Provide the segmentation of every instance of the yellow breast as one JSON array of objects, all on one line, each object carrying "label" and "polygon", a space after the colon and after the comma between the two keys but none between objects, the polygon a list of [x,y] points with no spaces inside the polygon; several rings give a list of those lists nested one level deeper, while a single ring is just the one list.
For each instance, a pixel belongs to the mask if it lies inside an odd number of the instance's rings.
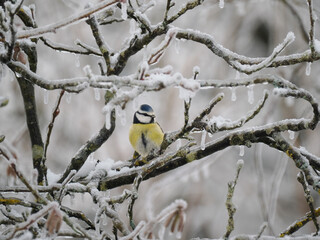
[{"label": "yellow breast", "polygon": [[146,157],[149,154],[154,151],[158,151],[163,141],[164,134],[162,130],[158,124],[156,123],[152,123],[148,124],[133,124],[130,128],[129,135],[129,139],[131,144],[137,153],[138,152],[142,157]]}]

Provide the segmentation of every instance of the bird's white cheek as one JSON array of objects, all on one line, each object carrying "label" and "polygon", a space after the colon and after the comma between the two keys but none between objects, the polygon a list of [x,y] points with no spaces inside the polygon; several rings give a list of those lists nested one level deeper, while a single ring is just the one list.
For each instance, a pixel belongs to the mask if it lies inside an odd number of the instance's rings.
[{"label": "bird's white cheek", "polygon": [[142,123],[150,123],[152,119],[152,118],[148,116],[137,114],[136,116],[138,120]]}]

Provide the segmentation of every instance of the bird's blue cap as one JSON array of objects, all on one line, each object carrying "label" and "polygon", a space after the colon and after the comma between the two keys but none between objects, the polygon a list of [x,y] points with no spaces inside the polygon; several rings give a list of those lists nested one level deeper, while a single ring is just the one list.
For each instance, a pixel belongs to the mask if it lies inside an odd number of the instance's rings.
[{"label": "bird's blue cap", "polygon": [[140,106],[140,110],[142,111],[149,112],[153,112],[153,110],[151,106],[147,104],[143,104]]}]

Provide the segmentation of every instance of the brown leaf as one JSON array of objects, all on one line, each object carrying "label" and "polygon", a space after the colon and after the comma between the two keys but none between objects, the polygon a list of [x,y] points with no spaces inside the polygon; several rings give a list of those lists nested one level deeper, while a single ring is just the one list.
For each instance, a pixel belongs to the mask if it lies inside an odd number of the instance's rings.
[{"label": "brown leaf", "polygon": [[61,226],[62,222],[62,215],[60,211],[57,207],[54,207],[49,215],[49,216],[46,223],[46,229],[47,229],[49,234],[51,235],[57,233],[59,230]]}]

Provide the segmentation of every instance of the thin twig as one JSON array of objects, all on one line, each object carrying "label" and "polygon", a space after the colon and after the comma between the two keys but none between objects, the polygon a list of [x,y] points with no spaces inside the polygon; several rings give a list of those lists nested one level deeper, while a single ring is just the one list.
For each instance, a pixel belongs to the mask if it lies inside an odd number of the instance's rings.
[{"label": "thin twig", "polygon": [[184,130],[187,126],[189,122],[189,111],[191,103],[191,99],[190,97],[188,101],[186,100],[184,100],[184,124],[183,128]]},{"label": "thin twig", "polygon": [[55,50],[60,51],[67,52],[75,54],[90,55],[90,54],[94,55],[101,56],[101,53],[98,52],[97,49],[84,47],[81,43],[77,42],[77,46],[78,45],[86,50],[80,50],[74,47],[70,46],[68,46],[52,42],[52,41],[44,37],[40,37],[40,40],[47,46]]},{"label": "thin twig", "polygon": [[258,234],[255,238],[255,240],[261,239],[260,238],[262,235],[264,231],[268,225],[265,221],[260,228],[260,230]]},{"label": "thin twig", "polygon": [[138,175],[135,179],[133,184],[133,188],[131,198],[131,200],[128,206],[128,213],[129,217],[130,225],[132,229],[133,231],[136,227],[133,219],[133,208],[134,204],[138,197],[138,192],[139,186],[142,180],[142,176],[140,175]]},{"label": "thin twig", "polygon": [[309,44],[311,52],[311,55],[314,57],[316,55],[314,39],[314,33],[315,35],[314,27],[315,19],[313,11],[313,1],[311,0],[307,0],[309,13],[310,21],[309,39]]},{"label": "thin twig", "polygon": [[[279,237],[283,237],[289,235],[290,235],[297,231],[307,224],[308,222],[313,221],[312,213],[311,212],[307,212],[305,216],[291,224],[288,228],[279,234]],[[314,213],[316,217],[319,217],[320,215],[320,207],[315,209],[315,213]]]},{"label": "thin twig", "polygon": [[301,184],[303,188],[305,195],[306,200],[309,206],[312,219],[313,222],[316,228],[316,234],[314,235],[318,235],[319,231],[319,224],[316,217],[314,206],[314,201],[312,196],[311,195],[309,188],[308,188],[304,173],[301,170],[298,174],[297,178],[298,180]]},{"label": "thin twig", "polygon": [[7,161],[8,161],[10,166],[14,171],[16,175],[21,181],[28,189],[36,199],[39,203],[47,205],[48,201],[40,195],[37,189],[32,186],[31,185],[27,180],[23,174],[18,170],[15,163],[9,156],[4,149],[0,148],[0,154],[4,156]]},{"label": "thin twig", "polygon": [[[275,132],[271,134],[272,137],[279,149],[285,153],[294,161],[297,168],[301,170],[304,174],[307,182],[310,185],[316,190],[319,191],[320,189],[320,184],[317,178],[318,177],[313,176],[312,172],[312,168],[311,168],[309,163],[305,157],[301,155],[299,151],[295,151],[297,150],[283,138],[279,132]],[[269,146],[274,147],[274,146],[270,144]]]},{"label": "thin twig", "polygon": [[164,18],[164,22],[166,22],[168,18],[168,13],[170,9],[170,8],[174,6],[174,3],[171,2],[171,0],[167,0],[166,8]]},{"label": "thin twig", "polygon": [[108,70],[106,71],[109,72],[110,70],[110,61],[109,48],[104,39],[101,33],[98,22],[95,16],[91,16],[87,21],[87,22],[91,28],[92,33],[96,41],[96,45],[97,44],[104,59]]},{"label": "thin twig", "polygon": [[227,199],[225,204],[228,212],[229,217],[228,220],[228,224],[226,229],[226,233],[224,235],[224,239],[228,239],[231,233],[234,229],[234,218],[233,218],[236,211],[236,208],[233,203],[232,200],[235,188],[236,185],[238,180],[239,174],[242,168],[244,163],[242,159],[239,159],[237,163],[237,169],[236,174],[234,180],[228,183],[228,190]]},{"label": "thin twig", "polygon": [[[50,139],[53,127],[54,127],[54,123],[57,116],[59,115],[60,111],[59,107],[61,102],[61,100],[65,92],[66,91],[62,90],[59,95],[58,98],[58,100],[52,114],[52,118],[51,121],[48,126],[47,136],[45,144],[44,149],[42,160],[43,167],[45,164],[47,157],[47,152],[50,141]],[[48,183],[47,176],[45,176],[46,181],[46,185],[48,185]]]},{"label": "thin twig", "polygon": [[41,27],[34,29],[27,30],[21,31],[16,34],[17,39],[21,39],[35,37],[41,36],[45,34],[50,32],[54,32],[59,29],[63,27],[67,26],[73,23],[87,18],[94,13],[106,8],[118,2],[118,0],[114,0],[110,2],[108,1],[103,1],[90,8],[86,9],[82,12],[77,14],[75,14],[62,20],[58,22]]},{"label": "thin twig", "polygon": [[32,215],[32,217],[29,217],[28,221],[26,221],[16,226],[11,235],[4,239],[13,239],[17,232],[27,229],[30,226],[44,216],[47,215],[50,210],[56,207],[56,205],[54,204],[50,204],[38,212]]}]

